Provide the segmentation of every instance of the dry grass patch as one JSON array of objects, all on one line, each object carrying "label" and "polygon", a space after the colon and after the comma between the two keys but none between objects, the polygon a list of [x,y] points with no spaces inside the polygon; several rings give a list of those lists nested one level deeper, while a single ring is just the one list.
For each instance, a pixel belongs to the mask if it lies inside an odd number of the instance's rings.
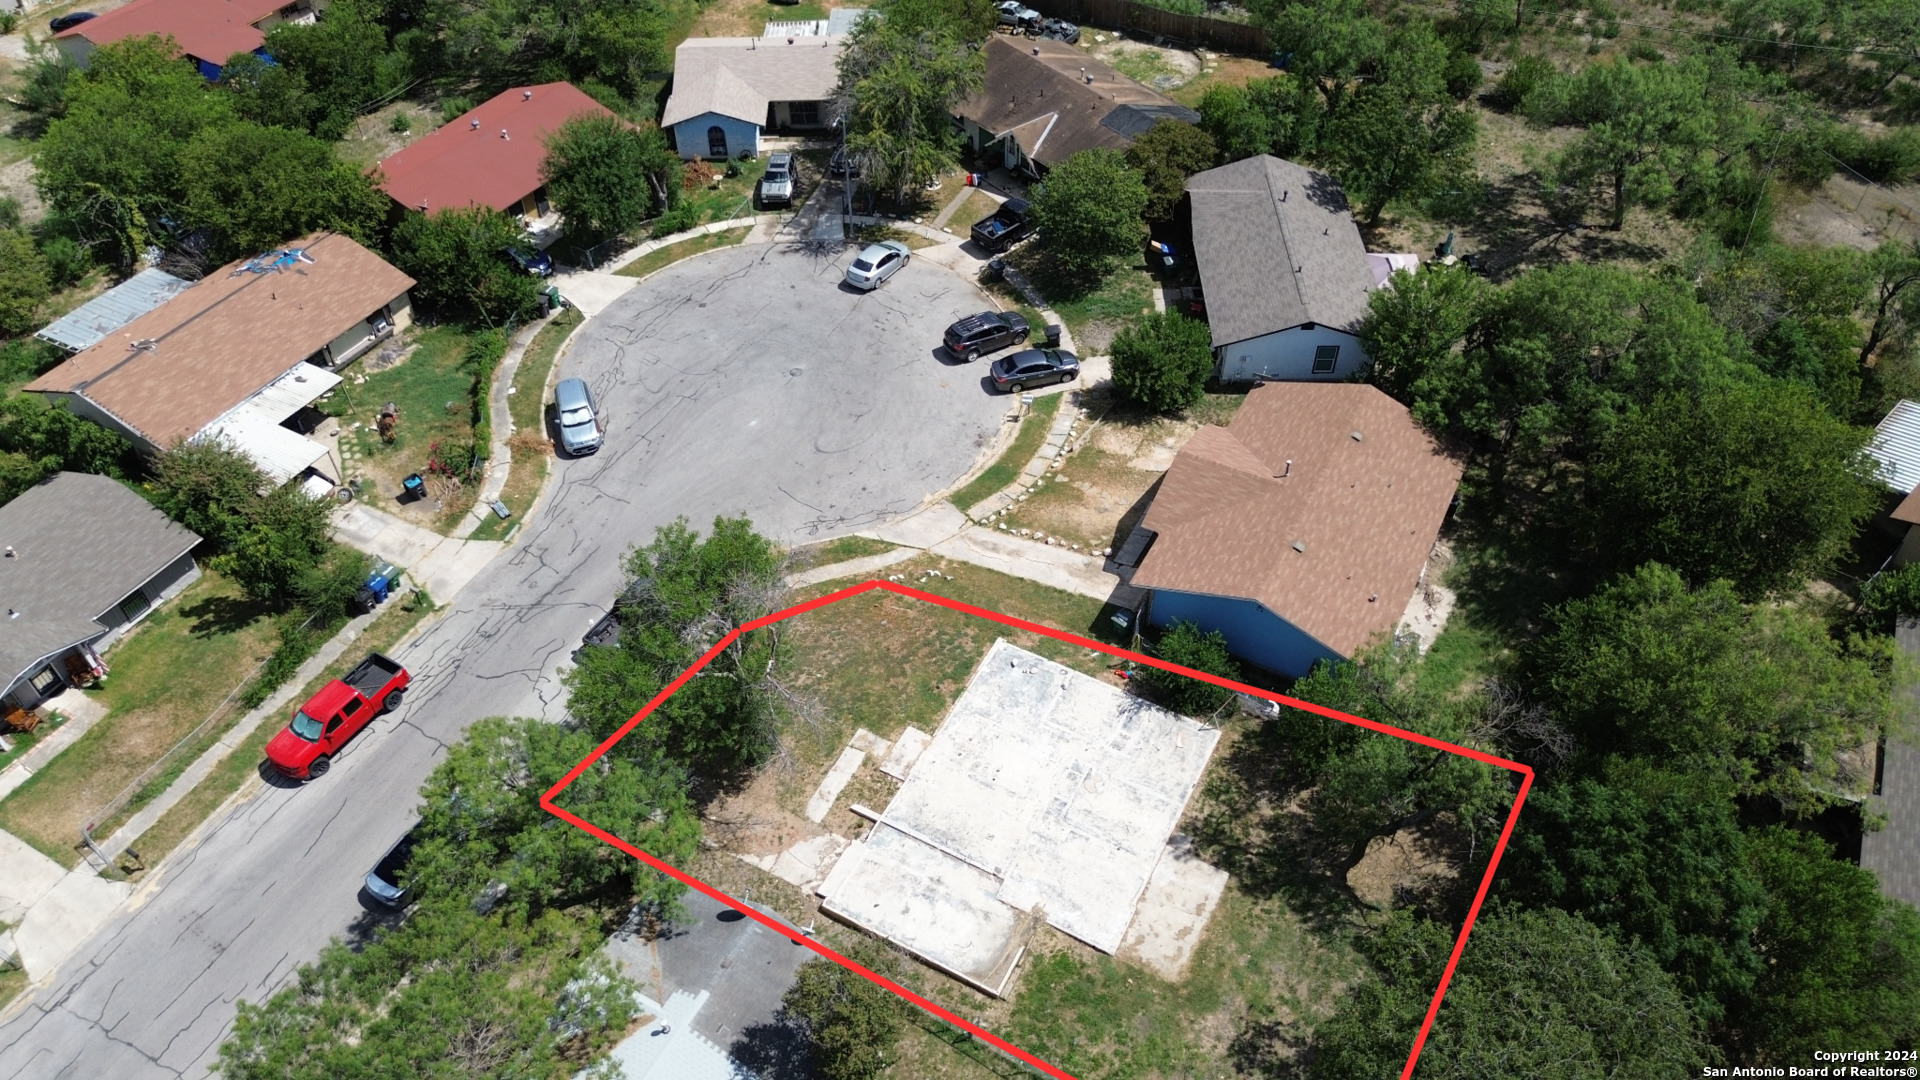
[{"label": "dry grass patch", "polygon": [[698,254],[741,243],[752,230],[748,226],[703,235],[676,242],[651,251],[615,271],[620,276],[643,278],[674,263]]}]

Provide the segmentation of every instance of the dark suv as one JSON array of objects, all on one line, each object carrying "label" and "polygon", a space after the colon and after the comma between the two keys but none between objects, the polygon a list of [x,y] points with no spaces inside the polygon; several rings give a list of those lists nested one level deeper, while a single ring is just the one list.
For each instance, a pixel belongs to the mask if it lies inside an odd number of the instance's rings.
[{"label": "dark suv", "polygon": [[1023,316],[1015,312],[984,312],[961,319],[949,326],[944,334],[944,344],[951,355],[962,361],[971,361],[987,353],[1009,346],[1026,342],[1030,334],[1029,324]]}]

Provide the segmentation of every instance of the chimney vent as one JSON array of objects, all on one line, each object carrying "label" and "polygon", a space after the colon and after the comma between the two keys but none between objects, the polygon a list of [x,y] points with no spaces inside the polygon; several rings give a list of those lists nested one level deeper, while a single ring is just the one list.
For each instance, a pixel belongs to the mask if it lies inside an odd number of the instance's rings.
[{"label": "chimney vent", "polygon": [[1363,441],[1363,435],[1361,431],[1357,430],[1350,431],[1350,436],[1354,441],[1359,442]]},{"label": "chimney vent", "polygon": [[531,100],[533,93],[531,89],[523,91],[523,101]]},{"label": "chimney vent", "polygon": [[470,130],[477,130],[480,126],[480,121],[477,117],[470,120]]},{"label": "chimney vent", "polygon": [[503,140],[509,140],[508,130],[506,128],[502,128],[500,133]]},{"label": "chimney vent", "polygon": [[10,559],[18,557],[13,545],[7,545],[4,550],[4,557]]},{"label": "chimney vent", "polygon": [[1306,549],[1304,542],[1296,539],[1291,545],[1296,552],[1304,553]]}]

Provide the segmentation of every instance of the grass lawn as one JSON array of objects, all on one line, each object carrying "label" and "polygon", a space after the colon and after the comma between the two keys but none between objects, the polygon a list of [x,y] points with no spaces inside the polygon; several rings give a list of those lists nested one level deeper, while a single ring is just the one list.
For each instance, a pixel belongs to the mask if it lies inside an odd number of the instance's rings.
[{"label": "grass lawn", "polygon": [[883,554],[896,549],[896,545],[873,538],[850,535],[797,548],[790,553],[790,565],[797,569],[825,566],[854,559]]},{"label": "grass lawn", "polygon": [[[827,705],[831,720],[821,731],[794,734],[793,753],[804,762],[825,765],[860,726],[890,739],[909,723],[931,732],[997,636],[1092,675],[1106,673],[1108,656],[918,600],[884,592],[870,592],[805,614],[785,623],[783,671],[798,687]],[[914,588],[1084,636],[1118,640],[1100,601],[936,556],[922,556],[893,567]],[[846,583],[803,589],[802,597],[825,594]]]},{"label": "grass lawn", "polygon": [[[152,869],[248,779],[258,777],[266,744],[285,724],[269,719],[249,739],[215,767],[189,794],[162,816],[134,843],[146,867]],[[388,651],[429,614],[430,609],[409,610],[407,598],[396,597],[341,656],[298,692],[295,700],[304,700],[329,681],[344,674],[370,651]]]},{"label": "grass lawn", "polygon": [[23,968],[16,967],[12,970],[0,972],[0,1011],[4,1011],[6,1007],[28,984],[28,977]]},{"label": "grass lawn", "polygon": [[[707,163],[720,173],[712,181],[683,192],[682,206],[690,208],[690,223],[680,228],[689,228],[695,225],[750,216],[755,213],[754,196],[759,178],[765,171],[767,162],[763,156],[752,159]],[[739,170],[736,176],[724,175],[730,167]]]},{"label": "grass lawn", "polygon": [[619,275],[639,278],[644,277],[683,259],[705,252],[741,243],[751,230],[748,226],[694,237],[661,247],[638,258],[615,272]]},{"label": "grass lawn", "polygon": [[[427,498],[405,504],[398,502],[402,478],[411,473],[429,474],[428,464],[436,455],[466,464],[474,443],[474,381],[466,359],[470,336],[450,326],[409,331],[414,351],[399,362],[375,372],[360,369],[323,400],[323,408],[341,418],[343,429],[340,440],[348,471],[371,483],[360,498],[414,522],[444,532],[464,518],[477,492],[477,483],[455,483],[443,478],[429,477]],[[388,401],[396,405],[400,416],[393,444],[386,444],[375,427],[380,410]]]},{"label": "grass lawn", "polygon": [[560,349],[584,318],[577,309],[569,308],[557,314],[535,334],[515,372],[508,401],[515,433],[510,442],[513,460],[500,498],[513,514],[505,520],[491,514],[471,534],[470,539],[501,540],[522,521],[541,490],[549,468],[548,457],[553,450],[547,436],[545,417],[545,388]]},{"label": "grass lawn", "polygon": [[1054,394],[1037,398],[1012,442],[996,461],[979,475],[949,497],[949,501],[964,511],[1015,482],[1044,441],[1064,398],[1065,394]]},{"label": "grass lawn", "polygon": [[[264,660],[278,643],[274,623],[265,607],[247,599],[231,581],[211,571],[154,613],[106,655],[111,671],[103,686],[91,693],[111,710],[105,718],[0,803],[0,826],[69,867],[78,863],[80,833],[92,815],[198,725]],[[227,715],[209,728],[209,738],[243,714],[228,704]]]},{"label": "grass lawn", "polygon": [[1113,272],[1097,287],[1089,291],[1069,291],[1040,279],[1033,282],[1070,330],[1082,355],[1101,355],[1107,350],[1114,335],[1126,321],[1153,309],[1152,291],[1158,284],[1141,264],[1132,264]]}]

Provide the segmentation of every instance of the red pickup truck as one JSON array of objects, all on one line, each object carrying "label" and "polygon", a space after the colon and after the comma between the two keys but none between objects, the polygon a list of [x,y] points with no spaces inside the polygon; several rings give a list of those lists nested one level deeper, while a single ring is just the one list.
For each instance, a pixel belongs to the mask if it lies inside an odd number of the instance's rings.
[{"label": "red pickup truck", "polygon": [[411,675],[395,661],[375,651],[343,678],[327,684],[295,712],[288,727],[271,740],[265,749],[268,760],[280,773],[294,779],[306,780],[325,775],[335,754],[374,717],[401,705]]}]

